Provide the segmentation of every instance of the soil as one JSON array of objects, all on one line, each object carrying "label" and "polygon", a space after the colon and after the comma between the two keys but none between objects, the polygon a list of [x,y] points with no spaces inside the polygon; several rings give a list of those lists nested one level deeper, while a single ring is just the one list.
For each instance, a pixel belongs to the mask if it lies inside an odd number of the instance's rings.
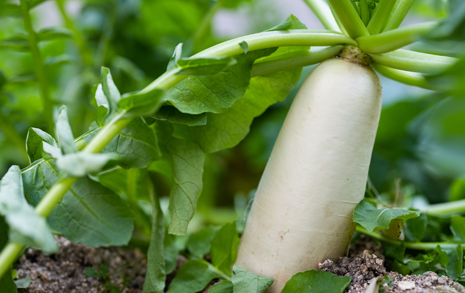
[{"label": "soil", "polygon": [[[31,283],[28,289],[20,289],[20,293],[24,292],[39,293],[47,292],[88,293],[113,292],[134,293],[142,291],[146,268],[146,258],[139,250],[116,248],[93,248],[78,244],[74,244],[62,237],[57,237],[57,241],[60,246],[60,251],[53,255],[45,255],[38,251],[32,249],[28,249],[16,266],[18,278],[31,277]],[[370,238],[366,237],[361,239],[349,252],[348,257],[343,257],[336,262],[327,260],[320,264],[320,269],[342,276],[352,276],[352,281],[345,293],[365,293],[371,281],[376,277],[380,281],[384,280],[382,287],[386,293],[440,293],[444,292],[465,293],[465,289],[459,284],[444,276],[439,276],[435,273],[428,272],[420,276],[403,276],[395,272],[387,272],[384,263],[381,245],[374,243]],[[183,256],[179,256],[177,266],[174,272],[167,276],[167,285],[171,282],[180,265],[187,261]],[[86,270],[95,270],[91,277]],[[219,281],[215,279],[209,286]]]}]

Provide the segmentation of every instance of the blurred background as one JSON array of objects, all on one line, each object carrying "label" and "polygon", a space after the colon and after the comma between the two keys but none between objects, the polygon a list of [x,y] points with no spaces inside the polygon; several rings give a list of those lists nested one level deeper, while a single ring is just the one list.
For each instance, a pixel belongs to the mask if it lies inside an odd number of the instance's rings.
[{"label": "blurred background", "polygon": [[[322,26],[303,0],[223,0],[219,1],[201,0],[124,0],[98,1],[32,0],[31,5],[32,24],[35,30],[45,32],[39,43],[40,54],[43,61],[48,94],[55,105],[68,105],[68,113],[75,137],[85,132],[94,118],[93,91],[99,82],[100,66],[110,67],[116,84],[122,93],[140,90],[165,71],[175,46],[184,42],[184,54],[188,56],[227,39],[264,30],[282,22],[291,12],[311,29],[322,29]],[[465,199],[465,99],[412,87],[382,78],[384,104],[370,171],[369,191],[391,199],[402,197],[404,205],[433,203],[451,200]],[[250,133],[237,147],[207,156],[204,177],[204,189],[198,204],[198,212],[191,226],[192,230],[204,223],[220,223],[234,219],[243,212],[258,183],[280,128],[300,83],[285,101],[271,107],[253,123]],[[35,75],[33,58],[27,47],[26,33],[21,15],[7,5],[13,1],[0,0],[0,177],[13,163],[23,167],[29,164],[25,150],[26,133],[29,127],[46,128],[38,81],[39,77]],[[417,0],[404,24],[434,20],[448,16],[445,0]],[[166,197],[169,193],[170,180],[154,172],[152,176],[159,194]],[[303,70],[301,81],[314,68],[309,66]]]}]

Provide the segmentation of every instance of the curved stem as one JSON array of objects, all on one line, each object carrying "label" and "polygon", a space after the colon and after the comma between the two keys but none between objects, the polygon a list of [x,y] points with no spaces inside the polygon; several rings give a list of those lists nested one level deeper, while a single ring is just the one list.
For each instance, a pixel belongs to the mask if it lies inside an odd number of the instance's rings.
[{"label": "curved stem", "polygon": [[360,0],[360,16],[362,20],[362,21],[366,26],[369,22],[370,18],[370,14],[368,6],[367,0]]},{"label": "curved stem", "polygon": [[367,36],[363,36],[356,39],[359,46],[364,52],[369,53],[383,53],[392,51],[400,48],[410,44],[416,41],[420,36],[425,34],[433,28],[437,23],[423,23],[409,26],[375,35]]},{"label": "curved stem", "polygon": [[399,70],[384,66],[377,63],[372,63],[371,65],[377,72],[386,77],[399,82],[406,84],[423,88],[427,89],[434,90],[427,82],[423,75],[416,73],[404,71]]},{"label": "curved stem", "polygon": [[350,37],[354,39],[361,36],[370,35],[366,27],[363,23],[357,12],[352,5],[350,0],[328,0],[328,1],[332,8],[334,13],[339,19]]},{"label": "curved stem", "polygon": [[420,250],[434,250],[439,244],[443,248],[449,248],[447,247],[455,248],[459,244],[461,244],[463,249],[465,250],[465,243],[453,243],[433,242],[410,242],[395,240],[375,232],[369,232],[361,226],[357,226],[356,231],[365,235],[369,236],[374,239],[392,244],[400,246],[404,244],[405,247],[409,249]]},{"label": "curved stem", "polygon": [[50,134],[54,132],[53,112],[53,107],[52,102],[49,95],[48,83],[45,68],[42,59],[40,51],[38,47],[38,39],[37,35],[32,26],[32,22],[29,13],[29,9],[27,0],[20,0],[20,6],[25,28],[28,34],[28,43],[32,53],[35,70],[36,75],[38,80],[41,94],[42,102],[44,109],[44,116],[47,126],[47,130]]},{"label": "curved stem", "polygon": [[400,3],[383,31],[387,31],[395,29],[397,29],[400,25],[404,19],[413,4],[415,0],[401,0]]},{"label": "curved stem", "polygon": [[309,51],[301,52],[293,52],[286,54],[279,55],[274,58],[269,58],[262,62],[255,63],[252,68],[251,75],[252,77],[257,76],[269,74],[280,71],[292,69],[315,64],[331,58],[336,55],[340,53],[344,46],[338,45],[314,52]]},{"label": "curved stem", "polygon": [[374,61],[382,65],[396,69],[429,74],[436,74],[446,69],[457,61],[457,58],[420,53],[406,50],[397,50],[389,53],[379,54],[369,54]]},{"label": "curved stem", "polygon": [[367,27],[368,31],[371,35],[374,35],[380,33],[386,25],[396,4],[396,1],[392,0],[381,0],[376,8],[374,13]]},{"label": "curved stem", "polygon": [[339,33],[322,30],[290,30],[286,31],[275,31],[258,33],[230,40],[207,49],[191,57],[208,57],[231,56],[243,53],[243,49],[238,44],[243,41],[247,42],[249,51],[282,46],[329,46],[343,44],[349,44],[356,45],[356,42],[350,38]]},{"label": "curved stem", "polygon": [[332,14],[331,10],[326,2],[322,0],[304,0],[306,3],[315,14],[326,29],[336,31],[340,30],[333,15]]},{"label": "curved stem", "polygon": [[426,207],[423,211],[427,213],[429,215],[439,216],[443,216],[458,213],[465,213],[465,200],[458,200],[460,201],[456,201],[438,204],[431,205]]}]

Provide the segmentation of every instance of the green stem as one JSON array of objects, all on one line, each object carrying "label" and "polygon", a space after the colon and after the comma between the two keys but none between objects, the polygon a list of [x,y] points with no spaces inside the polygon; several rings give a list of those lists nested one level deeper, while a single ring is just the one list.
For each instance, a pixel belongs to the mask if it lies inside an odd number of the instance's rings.
[{"label": "green stem", "polygon": [[92,67],[93,63],[92,58],[92,53],[88,45],[86,40],[81,33],[76,27],[73,21],[69,17],[65,9],[64,4],[65,0],[56,0],[57,7],[65,24],[65,27],[73,32],[73,36],[80,53],[83,62],[87,67]]},{"label": "green stem", "polygon": [[457,58],[420,53],[406,50],[397,50],[389,53],[379,54],[369,54],[374,61],[382,65],[396,69],[414,72],[432,74],[436,74],[443,71],[453,64],[458,60]]},{"label": "green stem", "polygon": [[[202,57],[231,56],[243,53],[239,43],[244,40],[248,41],[249,45],[249,51],[254,50],[284,46],[307,46],[311,45],[326,46],[349,43],[354,44],[353,40],[341,34],[323,31],[297,30],[293,30],[286,32],[268,32],[247,36],[229,41],[223,43],[203,51],[192,57]],[[100,152],[132,119],[123,118],[125,113],[122,112],[111,120],[108,124],[103,127],[87,146],[84,147],[83,152],[94,153]],[[67,178],[56,183],[38,204],[35,211],[40,215],[46,217],[78,178]],[[168,89],[188,76],[175,74],[179,72],[179,69],[175,68],[166,72],[140,92],[149,92],[155,88],[164,89]],[[0,259],[6,259],[0,263],[0,278],[16,257],[22,251],[21,250],[7,251],[3,250],[0,255]],[[15,246],[23,246],[19,244],[11,243],[6,247]]]},{"label": "green stem", "polygon": [[293,52],[276,56],[275,58],[271,58],[267,59],[263,62],[259,62],[254,64],[251,72],[251,77],[269,74],[280,71],[292,69],[315,64],[331,58],[340,53],[344,46],[338,45],[314,52],[309,51],[301,52]]},{"label": "green stem", "polygon": [[387,23],[391,15],[396,3],[396,1],[392,0],[381,0],[376,8],[374,13],[367,27],[370,34],[370,35],[374,35],[379,33],[383,30]]},{"label": "green stem", "polygon": [[359,46],[364,52],[369,53],[383,53],[392,51],[400,48],[410,44],[418,40],[419,37],[425,34],[433,28],[437,23],[423,23],[405,27],[375,35],[359,37],[356,40]]},{"label": "green stem", "polygon": [[377,63],[372,63],[371,65],[376,71],[382,75],[391,79],[402,83],[427,89],[434,90],[427,82],[423,75],[416,73],[404,71],[399,70],[384,66]]},{"label": "green stem", "polygon": [[465,213],[465,200],[458,200],[460,201],[456,201],[438,204],[431,205],[426,207],[424,210],[428,215],[441,216],[443,216],[458,213]]},{"label": "green stem", "polygon": [[47,128],[47,132],[52,133],[54,129],[53,114],[53,107],[52,102],[49,95],[48,83],[47,79],[44,65],[42,61],[41,54],[38,45],[38,40],[37,35],[32,26],[32,22],[29,13],[28,3],[27,0],[20,0],[21,11],[24,22],[25,28],[28,34],[28,43],[32,53],[35,71],[39,84],[44,111],[44,116]]},{"label": "green stem", "polygon": [[108,45],[111,39],[111,37],[113,33],[113,27],[115,22],[116,16],[116,12],[117,6],[111,5],[110,11],[107,15],[108,19],[106,22],[99,42],[95,59],[96,70],[97,70],[102,66],[104,65],[105,59],[107,53]]},{"label": "green stem", "polygon": [[217,0],[214,5],[212,5],[207,13],[204,18],[201,24],[192,38],[192,48],[194,49],[199,42],[203,39],[211,21],[216,13],[221,7],[224,0]]},{"label": "green stem", "polygon": [[465,243],[454,243],[432,242],[410,242],[395,240],[375,232],[369,232],[361,226],[357,226],[356,231],[377,240],[400,246],[404,244],[406,248],[416,250],[434,250],[439,244],[443,248],[449,248],[447,247],[453,248],[457,247],[457,244],[461,244],[463,249],[465,250]]},{"label": "green stem", "polygon": [[340,29],[339,28],[333,15],[332,14],[331,10],[326,2],[322,0],[305,0],[306,3],[318,18],[323,25],[326,29],[334,31],[338,31]]},{"label": "green stem", "polygon": [[14,263],[17,257],[21,252],[24,247],[25,246],[20,244],[14,243],[8,243],[3,249],[1,254],[0,255],[0,277],[4,275],[10,268],[13,263]]},{"label": "green stem", "polygon": [[3,132],[8,140],[10,140],[20,151],[22,155],[25,164],[29,163],[29,159],[25,145],[24,140],[18,133],[11,122],[5,117],[4,117],[2,112],[0,110],[0,128],[3,129]]},{"label": "green stem", "polygon": [[404,19],[413,4],[415,0],[400,0],[400,4],[398,6],[396,10],[390,19],[387,25],[383,31],[387,31],[395,29],[397,29],[400,25]]},{"label": "green stem", "polygon": [[354,39],[361,36],[370,35],[366,27],[363,23],[357,12],[352,5],[350,0],[328,0],[328,1],[332,8],[334,13],[339,19],[350,37]]},{"label": "green stem", "polygon": [[369,23],[370,18],[370,14],[368,6],[367,0],[360,0],[360,4],[361,16],[360,14],[363,23],[366,25]]}]

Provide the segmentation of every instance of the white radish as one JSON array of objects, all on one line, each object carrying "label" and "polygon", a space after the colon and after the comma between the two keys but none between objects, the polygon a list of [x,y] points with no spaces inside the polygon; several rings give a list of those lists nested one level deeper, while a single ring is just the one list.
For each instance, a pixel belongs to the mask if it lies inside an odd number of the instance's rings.
[{"label": "white radish", "polygon": [[292,105],[281,130],[257,190],[256,194],[241,241],[236,264],[241,267],[259,275],[274,278],[274,282],[267,292],[280,292],[288,280],[296,273],[312,269],[318,269],[318,263],[326,259],[336,260],[346,252],[354,229],[352,218],[354,207],[363,199],[371,156],[380,115],[382,95],[380,81],[376,74],[369,66],[363,65],[363,61],[339,58],[325,61],[313,70],[303,83]]}]

